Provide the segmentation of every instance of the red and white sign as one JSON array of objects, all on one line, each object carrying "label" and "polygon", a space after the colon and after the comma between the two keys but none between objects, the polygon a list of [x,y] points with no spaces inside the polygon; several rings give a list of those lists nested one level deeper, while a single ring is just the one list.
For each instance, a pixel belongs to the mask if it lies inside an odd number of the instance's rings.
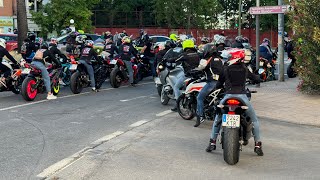
[{"label": "red and white sign", "polygon": [[289,6],[288,5],[284,5],[282,6],[267,6],[255,7],[251,7],[250,9],[250,13],[251,15],[268,14],[279,14],[284,13],[289,10]]}]

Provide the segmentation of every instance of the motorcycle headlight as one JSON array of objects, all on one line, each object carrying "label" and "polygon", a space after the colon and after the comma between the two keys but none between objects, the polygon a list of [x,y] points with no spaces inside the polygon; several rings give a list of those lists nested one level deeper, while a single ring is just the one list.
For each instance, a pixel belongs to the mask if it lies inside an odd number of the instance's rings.
[{"label": "motorcycle headlight", "polygon": [[163,65],[159,65],[158,68],[159,70],[163,70],[164,68],[164,66]]}]

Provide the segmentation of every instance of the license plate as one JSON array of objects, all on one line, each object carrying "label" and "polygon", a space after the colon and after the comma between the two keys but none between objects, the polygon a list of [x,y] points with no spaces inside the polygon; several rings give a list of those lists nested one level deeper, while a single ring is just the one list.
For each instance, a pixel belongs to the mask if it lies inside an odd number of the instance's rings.
[{"label": "license plate", "polygon": [[154,80],[156,84],[161,84],[160,78],[156,77]]},{"label": "license plate", "polygon": [[117,62],[117,60],[112,60],[111,59],[110,64],[116,64]]},{"label": "license plate", "polygon": [[71,70],[76,70],[78,65],[76,64],[70,64],[72,65],[68,68]]},{"label": "license plate", "polygon": [[239,115],[223,114],[222,121],[222,126],[231,128],[235,128],[240,127],[240,115]]},{"label": "license plate", "polygon": [[262,66],[264,65],[264,62],[262,61],[260,61],[259,65]]},{"label": "license plate", "polygon": [[24,71],[20,72],[23,74],[29,74],[31,70],[31,69],[26,68],[22,70]]}]

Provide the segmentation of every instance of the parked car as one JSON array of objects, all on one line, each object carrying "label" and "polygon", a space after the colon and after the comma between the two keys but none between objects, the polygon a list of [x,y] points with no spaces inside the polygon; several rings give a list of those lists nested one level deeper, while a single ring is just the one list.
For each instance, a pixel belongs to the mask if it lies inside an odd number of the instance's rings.
[{"label": "parked car", "polygon": [[9,51],[18,50],[18,41],[17,34],[0,34],[0,38],[5,39],[7,43],[6,48]]}]

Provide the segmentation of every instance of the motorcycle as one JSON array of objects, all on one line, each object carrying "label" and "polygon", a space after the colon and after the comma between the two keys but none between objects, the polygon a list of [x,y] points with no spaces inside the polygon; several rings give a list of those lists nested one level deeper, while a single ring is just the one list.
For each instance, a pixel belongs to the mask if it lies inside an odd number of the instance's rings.
[{"label": "motorcycle", "polygon": [[[70,87],[71,91],[75,94],[79,94],[84,89],[82,88],[89,87],[90,85],[90,79],[87,70],[84,65],[77,61],[71,61],[71,65],[69,69],[74,72],[71,77],[70,83]],[[92,66],[93,66],[95,81],[96,85],[95,86],[96,89],[100,89],[102,85],[105,81],[107,78],[106,70],[106,66],[103,63],[101,64],[94,60],[91,60]],[[103,59],[102,62],[104,61]]]},{"label": "motorcycle", "polygon": [[[44,82],[41,74],[41,70],[40,70],[36,67],[34,65],[25,63],[24,66],[29,69],[29,73],[27,77],[24,80],[22,84],[21,93],[23,97],[26,101],[33,101],[36,97],[38,93],[44,93],[46,89],[45,88]],[[51,89],[53,94],[56,95],[59,93],[60,89],[59,83],[59,79],[61,72],[61,68],[54,69],[54,66],[50,63],[47,68],[49,74],[51,85]]]},{"label": "motorcycle", "polygon": [[216,106],[221,109],[222,119],[221,124],[222,122],[222,128],[220,133],[221,137],[221,141],[223,152],[225,162],[231,165],[238,163],[241,149],[242,151],[242,145],[247,145],[249,140],[252,136],[253,123],[251,119],[246,115],[246,110],[249,108],[240,99],[234,98],[230,98],[225,101],[225,103],[221,105]]},{"label": "motorcycle", "polygon": [[271,81],[275,79],[275,77],[273,73],[272,72],[273,69],[275,69],[275,60],[272,61],[272,63],[269,63],[267,59],[260,57],[259,66],[258,74],[259,74],[261,79],[264,81]]},{"label": "motorcycle", "polygon": [[[116,58],[110,61],[110,64],[116,65],[115,66],[111,72],[110,75],[110,83],[113,88],[119,88],[122,83],[127,83],[129,80],[129,74],[125,63],[120,57],[116,57]],[[134,83],[137,83],[138,66],[135,64],[132,63],[136,62],[134,58],[131,59],[133,72],[133,77]]]},{"label": "motorcycle", "polygon": [[62,70],[61,75],[60,77],[63,82],[66,85],[64,86],[68,86],[70,85],[70,81],[72,73],[70,70],[71,63],[69,62],[63,62],[63,58],[60,58],[60,61],[62,65]]},{"label": "motorcycle", "polygon": [[0,92],[7,91],[11,91],[15,94],[20,94],[21,89],[21,85],[25,77],[26,76],[22,74],[22,69],[12,63],[5,60],[3,60],[2,63],[4,65],[10,69],[11,71],[11,73],[9,77],[5,78],[4,77],[1,71],[0,72]]}]

